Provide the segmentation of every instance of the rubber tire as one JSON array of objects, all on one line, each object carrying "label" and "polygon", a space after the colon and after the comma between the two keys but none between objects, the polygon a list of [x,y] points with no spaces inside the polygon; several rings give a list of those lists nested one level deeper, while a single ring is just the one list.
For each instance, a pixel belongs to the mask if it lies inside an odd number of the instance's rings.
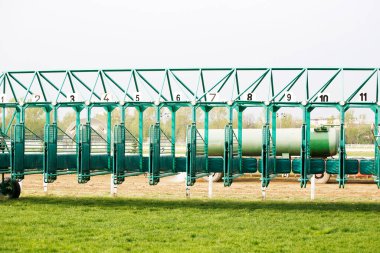
[{"label": "rubber tire", "polygon": [[[321,177],[317,178],[317,174],[316,173],[315,182],[319,184],[324,184],[328,183],[329,180],[331,176],[332,175],[325,172]],[[319,173],[318,175],[320,175]]]},{"label": "rubber tire", "polygon": [[[223,177],[223,173],[213,173],[213,178],[212,182],[221,182]],[[209,181],[209,177],[207,176],[202,178],[207,182]]]},{"label": "rubber tire", "polygon": [[7,197],[10,199],[15,199],[19,198],[19,197],[21,193],[21,188],[19,182],[10,178],[6,178],[4,181],[4,184],[9,184],[11,188],[11,190],[8,194],[7,192]]}]

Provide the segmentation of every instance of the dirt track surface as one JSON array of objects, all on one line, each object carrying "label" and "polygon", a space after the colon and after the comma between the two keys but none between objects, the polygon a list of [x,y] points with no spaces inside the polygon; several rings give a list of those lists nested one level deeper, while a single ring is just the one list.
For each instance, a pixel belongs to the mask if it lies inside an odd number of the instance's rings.
[{"label": "dirt track surface", "polygon": [[[78,184],[75,175],[59,176],[57,181],[48,185],[48,192],[44,194],[42,179],[42,175],[32,175],[26,177],[22,184],[22,193],[21,197],[26,196],[44,195],[65,196],[110,196],[110,175],[92,177],[90,181],[86,184]],[[121,197],[146,198],[175,199],[185,199],[185,182],[178,182],[175,177],[162,178],[159,184],[155,186],[150,186],[146,177],[141,176],[127,178],[123,184],[118,186],[117,195]],[[335,201],[380,201],[380,191],[374,183],[350,182],[346,185],[344,189],[339,189],[337,184],[332,182],[328,184],[316,184],[316,200]],[[234,181],[231,187],[224,187],[222,183],[213,183],[213,199],[261,200],[261,190],[259,178],[239,178]],[[289,179],[283,179],[279,178],[273,180],[267,190],[267,200],[289,200],[308,201],[310,198],[310,184],[308,184],[306,189],[301,189],[299,184],[295,178]],[[208,182],[199,179],[191,189],[191,198],[208,198]]]}]

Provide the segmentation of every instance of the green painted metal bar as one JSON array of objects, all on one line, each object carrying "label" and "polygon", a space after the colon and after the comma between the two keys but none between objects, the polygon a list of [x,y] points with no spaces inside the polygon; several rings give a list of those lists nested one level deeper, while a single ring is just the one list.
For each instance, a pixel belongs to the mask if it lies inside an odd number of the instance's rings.
[{"label": "green painted metal bar", "polygon": [[[100,75],[100,71],[98,71],[96,80],[91,90],[90,97],[89,96],[89,100],[90,102],[95,91],[96,86],[98,82]],[[100,97],[99,99],[101,99]]]},{"label": "green painted metal bar", "polygon": [[[299,79],[303,74],[307,70],[303,69],[300,74],[299,74],[288,84],[278,93],[270,100],[273,100],[274,101],[277,97],[278,96],[284,92],[286,89],[286,91],[290,91],[295,84],[296,84]],[[283,94],[280,99],[281,102],[282,100],[285,96],[285,94]]]},{"label": "green painted metal bar", "polygon": [[[200,70],[200,81],[202,85],[202,92],[205,93],[206,93],[205,83],[204,80],[203,72],[204,71]],[[205,101],[207,101],[207,96],[203,97],[205,98]],[[196,97],[194,98],[198,100],[198,98]],[[197,87],[197,91],[198,93],[198,89]],[[197,93],[196,94],[197,96]]]},{"label": "green painted metal bar", "polygon": [[99,75],[101,80],[101,83],[103,88],[103,92],[106,93],[107,93],[107,88],[106,88],[103,76],[102,71],[99,71]]},{"label": "green painted metal bar", "polygon": [[[25,90],[29,92],[30,94],[34,94],[31,92],[30,92],[26,86],[21,83],[23,82],[21,82],[11,74],[8,72],[7,77],[9,76]],[[10,83],[9,79],[8,77],[8,82]],[[34,71],[33,73],[35,73]],[[34,77],[33,78],[34,80]]]},{"label": "green painted metal bar", "polygon": [[[149,84],[151,83],[147,81],[144,76],[137,71],[135,71],[144,82],[155,92],[159,95],[160,95],[160,92],[151,84]],[[159,96],[162,97],[166,102],[167,100],[165,96]]]},{"label": "green painted metal bar", "polygon": [[182,85],[182,87],[184,87],[190,94],[194,96],[194,94],[188,86],[174,73],[170,70],[169,71],[172,75],[178,82],[178,83]]},{"label": "green painted metal bar", "polygon": [[376,103],[379,102],[378,95],[379,97],[379,69],[377,69],[376,78]]},{"label": "green painted metal bar", "polygon": [[71,77],[72,73],[68,71],[67,74],[68,72],[68,78],[72,92],[75,93],[76,92],[74,87],[73,82]]},{"label": "green painted metal bar", "polygon": [[[162,92],[165,85],[165,83],[167,76],[167,70],[165,70],[164,75],[163,81],[161,87],[159,94],[159,98],[160,97],[162,96]],[[172,102],[173,100],[173,98],[171,97]]]},{"label": "green painted metal bar", "polygon": [[125,90],[115,81],[105,72],[103,72],[104,74],[107,78],[109,80],[118,88],[124,93],[123,102],[125,99],[127,95],[132,101],[133,99],[132,97],[127,91],[129,87],[129,85],[131,81],[132,75],[131,76],[129,80],[129,82],[126,90]]},{"label": "green painted metal bar", "polygon": [[346,102],[350,102],[357,94],[365,85],[370,80],[374,74],[378,72],[378,69],[375,69],[365,81],[353,92],[347,100]]},{"label": "green painted metal bar", "polygon": [[14,91],[13,87],[9,78],[8,74],[6,74],[6,78],[8,82],[8,84],[11,90],[13,97],[14,98],[17,103],[18,101],[18,99]]},{"label": "green painted metal bar", "polygon": [[[143,113],[145,109],[144,107],[137,107],[136,109],[138,110],[139,116],[139,144],[138,149],[139,147],[139,153],[142,154],[143,152],[143,140],[144,142],[143,133]],[[142,171],[143,167],[143,161],[141,158],[140,163],[140,168]]]},{"label": "green painted metal bar", "polygon": [[238,72],[235,68],[235,83],[238,96],[240,93],[240,89],[238,76]]},{"label": "green painted metal bar", "polygon": [[[61,93],[64,97],[67,97],[65,93],[63,91],[62,93],[62,88],[63,87],[59,88],[44,75],[43,76],[43,72],[39,71],[40,72],[37,72],[42,78],[56,90],[58,91],[58,97]],[[66,79],[67,75],[67,70],[66,72],[63,83],[62,85],[63,85]]]},{"label": "green painted metal bar", "polygon": [[[101,99],[99,95],[97,95],[97,93],[92,91],[92,89],[91,89],[77,76],[72,72],[69,73],[81,84],[89,91],[92,93],[90,94],[96,95],[94,96],[100,100]],[[97,76],[97,78],[96,81],[98,78]],[[74,89],[73,91],[75,92]]]},{"label": "green painted metal bar", "polygon": [[[61,94],[61,92],[63,96],[66,98],[67,96],[63,93],[62,92],[62,90],[63,86],[65,83],[66,79],[68,76],[68,71],[67,73],[66,71],[65,76],[61,85],[60,86],[59,90],[58,88],[58,93],[56,98],[55,101],[56,102],[58,102],[59,96]],[[44,78],[45,78],[43,75],[41,76]],[[47,80],[46,78],[45,80]]]},{"label": "green painted metal bar", "polygon": [[310,173],[310,159],[311,161],[310,152],[310,113],[313,109],[313,108],[307,105],[303,107],[303,116],[302,135],[300,157],[301,168],[300,179],[301,188],[306,188],[307,183],[309,179],[308,176]]},{"label": "green painted metal bar", "polygon": [[198,100],[199,101],[204,97],[211,91],[221,83],[227,78],[228,79],[232,74],[234,70],[231,70],[228,74],[221,79],[206,92],[199,97]]},{"label": "green painted metal bar", "polygon": [[235,69],[230,73],[232,74],[228,75],[228,77],[224,80],[222,84],[217,91],[218,92],[220,92],[223,88],[229,79],[233,74],[236,70]]},{"label": "green painted metal bar", "polygon": [[308,70],[306,70],[306,99],[309,100],[309,77]]},{"label": "green painted metal bar", "polygon": [[24,103],[26,100],[26,98],[28,94],[29,93],[33,94],[33,92],[30,92],[31,87],[37,74],[36,73],[38,72],[35,72],[33,76],[32,81],[31,81],[29,86],[28,86],[26,94],[23,100]]},{"label": "green painted metal bar", "polygon": [[274,94],[274,86],[273,73],[273,69],[271,69],[270,74],[270,79],[271,91],[271,95],[273,98]]},{"label": "green painted metal bar", "polygon": [[169,90],[171,101],[172,101],[174,100],[173,95],[171,84],[170,78],[167,70],[166,73],[165,73],[168,84]]},{"label": "green painted metal bar", "polygon": [[43,96],[45,103],[47,100],[47,98],[41,82],[40,76],[39,76],[38,72],[36,72],[37,80]]},{"label": "green painted metal bar", "polygon": [[322,86],[316,93],[312,95],[310,99],[308,99],[308,102],[314,99],[314,103],[315,102],[317,98],[315,98],[318,94],[326,90],[333,81],[339,74],[342,70],[343,69],[339,69],[333,76],[333,77],[329,79],[327,83]]},{"label": "green painted metal bar", "polygon": [[242,95],[243,95],[250,89],[254,86],[254,87],[251,92],[252,93],[256,90],[261,83],[262,81],[270,71],[268,68],[263,74],[250,85],[240,94],[235,98],[235,100],[240,99]]},{"label": "green painted metal bar", "polygon": [[337,179],[339,186],[339,188],[343,187],[344,188],[345,183],[347,180],[345,170],[346,164],[346,160],[345,139],[345,113],[347,109],[348,108],[344,106],[340,106],[339,110],[340,112],[340,131],[339,152],[339,173]]}]

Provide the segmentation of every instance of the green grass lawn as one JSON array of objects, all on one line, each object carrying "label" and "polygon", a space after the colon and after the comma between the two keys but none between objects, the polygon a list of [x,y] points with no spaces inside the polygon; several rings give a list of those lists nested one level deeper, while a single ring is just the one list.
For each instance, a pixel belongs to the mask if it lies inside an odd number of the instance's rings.
[{"label": "green grass lawn", "polygon": [[160,200],[109,198],[67,198],[43,197],[24,197],[18,200],[0,200],[0,209],[3,219],[0,228],[0,252],[147,252],[380,252],[380,203],[352,203],[348,202],[338,203],[306,202],[261,202],[206,200],[180,200],[176,201]]}]

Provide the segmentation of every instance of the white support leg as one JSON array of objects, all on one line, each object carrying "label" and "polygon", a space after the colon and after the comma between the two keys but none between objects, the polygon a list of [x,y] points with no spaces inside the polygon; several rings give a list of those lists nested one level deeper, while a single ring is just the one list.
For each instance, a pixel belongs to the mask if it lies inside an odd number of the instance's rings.
[{"label": "white support leg", "polygon": [[23,186],[23,180],[21,180],[18,182],[21,190],[22,190]]},{"label": "white support leg", "polygon": [[110,184],[110,190],[111,196],[115,197],[117,194],[117,186],[118,185],[114,184],[113,176],[111,173],[110,181],[111,179]]},{"label": "white support leg", "polygon": [[213,192],[213,177],[211,173],[208,177],[208,198],[212,198]]},{"label": "white support leg", "polygon": [[266,200],[266,191],[267,187],[261,187],[262,199],[262,200]]},{"label": "white support leg", "polygon": [[45,193],[47,193],[48,189],[48,183],[43,182],[43,188]]},{"label": "white support leg", "polygon": [[311,178],[311,188],[310,199],[313,200],[315,199],[315,176],[314,174]]},{"label": "white support leg", "polygon": [[43,187],[44,193],[47,193],[48,189],[48,183],[45,182],[45,179],[43,175]]},{"label": "white support leg", "polygon": [[186,186],[186,198],[190,198],[190,186]]}]

